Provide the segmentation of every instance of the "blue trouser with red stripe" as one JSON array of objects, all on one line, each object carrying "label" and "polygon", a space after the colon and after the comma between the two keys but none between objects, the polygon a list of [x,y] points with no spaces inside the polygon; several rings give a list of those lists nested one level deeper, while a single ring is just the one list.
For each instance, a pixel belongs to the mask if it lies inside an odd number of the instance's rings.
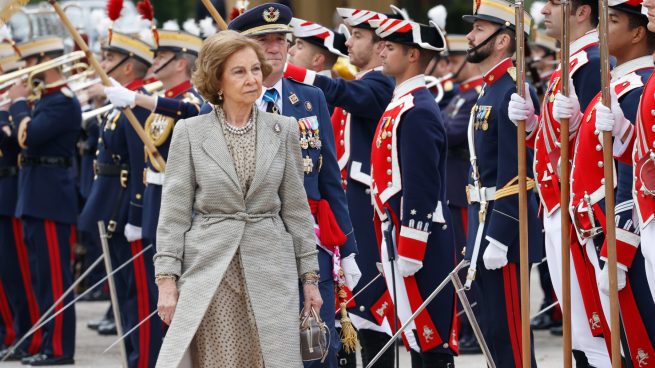
[{"label": "blue trouser with red stripe", "polygon": [[[23,230],[21,221],[15,217],[0,216],[0,278],[4,286],[7,301],[12,313],[13,321],[13,327],[18,338],[22,337],[37,321],[40,316],[39,306],[33,288],[33,282],[30,271],[27,248],[23,239]],[[40,350],[42,338],[40,329],[24,342],[19,348],[33,354]]]},{"label": "blue trouser with red stripe", "polygon": [[16,338],[16,333],[14,327],[14,323],[11,309],[6,295],[4,286],[2,281],[0,279],[0,344],[4,346],[9,346],[13,343]]},{"label": "blue trouser with red stripe", "polygon": [[[474,290],[478,305],[476,309],[476,316],[481,315],[478,319],[484,337],[497,368],[510,368],[522,367],[521,331],[520,285],[519,268],[517,263],[509,263],[500,269],[494,270],[487,270],[482,262],[478,262],[476,281],[477,286]],[[531,337],[532,367],[536,367],[533,340]]]},{"label": "blue trouser with red stripe", "polygon": [[[153,257],[155,253],[154,246],[136,258],[115,277],[122,323],[124,333],[132,328],[142,321],[157,308],[158,291],[155,282]],[[125,343],[128,356],[129,367],[143,368],[154,367],[156,362],[163,338],[164,332],[164,325],[158,317],[154,316],[144,323],[127,338]],[[110,252],[114,269],[123,264],[143,250],[145,242],[141,241],[128,242],[122,234],[115,233],[110,240]]]},{"label": "blue trouser with red stripe", "polygon": [[[41,313],[47,311],[63,294],[72,285],[71,254],[71,237],[72,225],[59,223],[49,220],[23,217],[24,238],[28,252],[30,269],[34,284],[34,288]],[[58,357],[60,356],[73,357],[75,350],[75,310],[73,305],[43,326],[43,343],[40,351],[46,355]],[[55,307],[54,312],[61,310],[63,306],[73,300],[75,294],[71,293]]]}]

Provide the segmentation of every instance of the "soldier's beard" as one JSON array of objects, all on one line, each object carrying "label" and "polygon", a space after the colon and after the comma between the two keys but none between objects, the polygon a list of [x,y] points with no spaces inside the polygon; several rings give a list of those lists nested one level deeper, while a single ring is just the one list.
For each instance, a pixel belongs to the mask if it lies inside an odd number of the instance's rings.
[{"label": "soldier's beard", "polygon": [[466,60],[471,63],[477,64],[485,60],[491,55],[492,51],[492,43],[488,38],[480,45],[474,47],[468,50],[467,49],[467,53]]}]

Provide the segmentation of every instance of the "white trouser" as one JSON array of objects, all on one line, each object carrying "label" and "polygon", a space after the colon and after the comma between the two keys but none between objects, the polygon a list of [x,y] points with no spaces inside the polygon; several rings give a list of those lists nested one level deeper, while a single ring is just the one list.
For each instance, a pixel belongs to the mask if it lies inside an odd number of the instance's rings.
[{"label": "white trouser", "polygon": [[655,257],[650,255],[655,252],[655,229],[655,221],[652,221],[641,229],[641,240],[642,254],[644,254],[645,260],[645,267],[648,284],[655,302]]},{"label": "white trouser", "polygon": [[[593,336],[590,330],[580,288],[572,258],[570,258],[570,267],[571,315],[572,349],[584,352],[588,360],[591,365],[598,368],[611,367],[609,355],[603,338]],[[544,216],[545,242],[545,249],[548,267],[554,289],[558,300],[562,301],[562,281],[561,277],[562,267],[561,240],[561,212],[559,208],[551,216]]]},{"label": "white trouser", "polygon": [[[395,281],[396,299],[396,307],[397,315],[399,319],[398,324],[398,328],[411,318],[412,312],[403,278],[400,274],[398,268],[398,262],[394,261],[395,278],[392,277],[391,264],[388,259],[387,245],[383,237],[381,247],[381,259],[383,267],[384,275],[387,286],[393,301],[393,286]],[[413,321],[403,333],[411,348],[417,352],[421,351],[419,344],[411,330],[416,330],[416,326]],[[382,233],[384,234],[389,225],[389,222],[383,222],[381,226]],[[396,238],[395,233],[392,233],[394,244],[396,244]],[[395,322],[389,321],[390,325]]]}]

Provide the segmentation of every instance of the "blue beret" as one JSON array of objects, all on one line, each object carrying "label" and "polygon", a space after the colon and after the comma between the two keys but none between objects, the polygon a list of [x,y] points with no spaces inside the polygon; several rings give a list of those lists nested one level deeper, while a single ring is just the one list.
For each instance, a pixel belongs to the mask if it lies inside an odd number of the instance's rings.
[{"label": "blue beret", "polygon": [[245,12],[230,22],[228,29],[236,31],[247,36],[254,36],[272,33],[290,33],[291,31],[289,24],[292,18],[292,12],[290,8],[284,5],[275,3],[266,3],[255,7]]}]

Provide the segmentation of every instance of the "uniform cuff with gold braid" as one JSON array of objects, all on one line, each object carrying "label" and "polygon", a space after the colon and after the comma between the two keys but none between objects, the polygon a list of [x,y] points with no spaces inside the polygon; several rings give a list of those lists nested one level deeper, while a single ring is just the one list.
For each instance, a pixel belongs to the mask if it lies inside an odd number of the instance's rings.
[{"label": "uniform cuff with gold braid", "polygon": [[302,275],[301,276],[301,280],[304,286],[305,285],[318,285],[320,278],[316,271],[309,271],[311,272],[307,272]]},{"label": "uniform cuff with gold braid", "polygon": [[171,274],[167,274],[163,273],[155,276],[155,282],[159,287],[160,282],[164,280],[171,279],[169,280],[177,281],[178,278],[177,275]]}]

